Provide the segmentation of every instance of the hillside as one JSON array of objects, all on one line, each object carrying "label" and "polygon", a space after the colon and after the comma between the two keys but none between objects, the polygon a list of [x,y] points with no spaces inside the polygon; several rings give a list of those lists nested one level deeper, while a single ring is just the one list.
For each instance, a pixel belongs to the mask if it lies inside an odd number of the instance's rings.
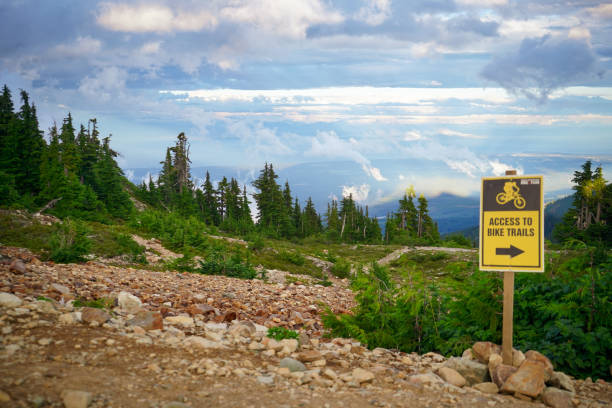
[{"label": "hillside", "polygon": [[[276,283],[112,266],[93,261],[83,264],[60,265],[41,261],[29,251],[3,246],[0,251],[6,262],[0,263],[0,303],[3,344],[0,354],[0,365],[4,374],[0,380],[0,407],[27,401],[40,405],[80,407],[93,406],[151,406],[168,408],[206,406],[299,406],[360,407],[369,405],[384,407],[409,405],[414,407],[459,406],[534,407],[533,403],[503,394],[492,394],[477,385],[461,387],[443,373],[452,361],[436,353],[420,355],[382,349],[368,350],[356,340],[323,338],[320,316],[323,302],[339,313],[353,307],[352,292],[339,286],[326,287]],[[549,387],[544,399],[548,405],[557,406],[555,401],[592,407],[604,407],[612,403],[612,384],[568,379],[560,386],[574,389],[574,394]],[[273,340],[265,336],[268,328],[275,326],[300,328],[298,340]],[[81,301],[78,307],[74,299],[98,299],[104,302]]]}]

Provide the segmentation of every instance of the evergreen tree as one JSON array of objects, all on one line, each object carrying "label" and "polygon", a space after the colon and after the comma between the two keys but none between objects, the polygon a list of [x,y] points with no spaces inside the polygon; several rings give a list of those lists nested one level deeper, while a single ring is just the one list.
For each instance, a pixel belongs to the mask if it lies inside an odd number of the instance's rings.
[{"label": "evergreen tree", "polygon": [[204,219],[207,224],[212,225],[220,225],[220,219],[219,214],[217,208],[216,193],[211,182],[209,173],[207,170],[203,189],[202,202],[201,206]]},{"label": "evergreen tree", "polygon": [[68,115],[64,120],[59,137],[60,141],[60,158],[64,168],[64,172],[67,177],[69,173],[76,175],[80,166],[80,157],[79,157],[75,134],[75,129],[73,125],[72,117],[69,112]]},{"label": "evergreen tree", "polygon": [[111,215],[121,218],[127,218],[133,208],[131,201],[128,194],[123,187],[123,172],[118,166],[114,158],[118,155],[116,152],[110,148],[110,136],[103,139],[102,152],[101,159],[95,164],[94,171],[96,178],[96,194],[104,204]]}]

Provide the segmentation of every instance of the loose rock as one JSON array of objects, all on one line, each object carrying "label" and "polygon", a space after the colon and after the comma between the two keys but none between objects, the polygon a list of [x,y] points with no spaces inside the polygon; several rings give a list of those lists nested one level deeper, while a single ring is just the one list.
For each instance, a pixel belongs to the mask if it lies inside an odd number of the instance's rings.
[{"label": "loose rock", "polygon": [[536,398],[541,394],[544,389],[547,376],[544,366],[539,362],[527,359],[518,370],[507,379],[501,388],[501,392],[513,394],[518,393],[534,398]]},{"label": "loose rock", "polygon": [[142,304],[141,300],[137,297],[127,292],[123,291],[118,294],[118,302],[119,308],[125,312],[130,314],[134,314],[141,310]]},{"label": "loose rock", "polygon": [[495,383],[491,382],[486,382],[484,383],[476,384],[472,387],[486,394],[496,394],[500,391],[498,387]]},{"label": "loose rock", "polygon": [[573,397],[572,393],[555,388],[551,387],[547,387],[544,391],[542,395],[542,401],[547,405],[554,408],[573,408],[572,397]]},{"label": "loose rock", "polygon": [[81,319],[84,323],[88,323],[95,322],[99,324],[102,324],[110,320],[110,315],[103,310],[95,308],[87,307],[83,307],[81,310]]},{"label": "loose rock", "polygon": [[466,383],[466,379],[454,369],[447,367],[441,367],[437,373],[443,380],[455,386],[459,387],[463,387]]},{"label": "loose rock", "polygon": [[163,320],[162,315],[158,312],[153,312],[144,310],[137,313],[134,318],[127,321],[128,326],[138,326],[146,330],[163,330]]},{"label": "loose rock", "polygon": [[88,392],[75,390],[64,390],[61,395],[65,408],[87,408],[92,400],[92,394]]},{"label": "loose rock", "polygon": [[280,367],[284,367],[288,368],[291,372],[301,372],[306,371],[306,368],[304,364],[299,361],[296,360],[288,357],[281,359],[279,366],[280,364]]},{"label": "loose rock", "polygon": [[375,375],[371,372],[367,370],[360,368],[355,368],[352,372],[352,376],[353,380],[357,382],[358,384],[370,382],[375,378]]},{"label": "loose rock", "polygon": [[491,342],[476,342],[472,347],[472,351],[474,356],[482,363],[486,364],[489,362],[489,358],[491,354],[496,354],[501,355],[501,347]]},{"label": "loose rock", "polygon": [[484,382],[488,380],[488,367],[484,364],[480,363],[476,361],[462,358],[452,357],[445,362],[443,366],[454,369],[466,379],[468,385],[471,385]]},{"label": "loose rock", "polygon": [[13,308],[18,307],[22,304],[22,300],[18,297],[10,293],[9,293],[4,292],[0,293],[0,306],[9,308]]}]

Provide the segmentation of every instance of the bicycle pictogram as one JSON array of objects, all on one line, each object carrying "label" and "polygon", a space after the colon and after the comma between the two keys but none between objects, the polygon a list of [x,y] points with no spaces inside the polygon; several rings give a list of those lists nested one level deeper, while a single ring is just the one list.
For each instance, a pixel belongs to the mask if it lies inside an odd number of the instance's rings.
[{"label": "bicycle pictogram", "polygon": [[504,184],[504,191],[496,195],[496,200],[498,204],[503,205],[511,201],[514,201],[514,206],[518,209],[522,209],[525,207],[526,203],[525,199],[519,194],[520,189],[515,182],[509,181]]}]

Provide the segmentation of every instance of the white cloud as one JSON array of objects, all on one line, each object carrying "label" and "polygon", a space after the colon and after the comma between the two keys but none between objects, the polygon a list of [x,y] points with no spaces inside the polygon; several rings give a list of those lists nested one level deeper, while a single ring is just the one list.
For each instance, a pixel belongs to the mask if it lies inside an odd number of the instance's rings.
[{"label": "white cloud", "polygon": [[319,0],[286,1],[268,0],[235,0],[228,6],[221,9],[220,14],[221,18],[228,21],[250,25],[256,29],[264,31],[280,36],[297,39],[305,37],[307,28],[314,24],[328,23],[329,24],[342,22],[345,18],[338,12],[331,9],[323,2]]},{"label": "white cloud", "polygon": [[153,42],[148,42],[144,44],[143,45],[140,49],[140,52],[144,54],[156,54],[160,51],[161,43],[160,41],[155,41]]},{"label": "white cloud", "polygon": [[93,76],[87,76],[83,79],[80,82],[78,90],[83,94],[91,98],[106,102],[117,96],[122,94],[124,92],[128,75],[124,69],[112,66],[114,67],[105,67]]},{"label": "white cloud", "polygon": [[498,160],[495,160],[497,159],[489,161],[490,168],[495,176],[500,176],[505,175],[506,170],[517,170],[517,173],[520,175],[524,173],[524,171],[521,167],[515,168],[507,164],[503,163]]},{"label": "white cloud", "polygon": [[386,181],[387,179],[383,176],[378,168],[372,166],[370,161],[361,153],[357,149],[356,143],[351,143],[351,141],[346,141],[340,138],[333,130],[329,132],[318,132],[316,137],[311,138],[311,149],[305,152],[305,156],[310,156],[334,158],[343,158],[352,160],[360,164],[364,172],[378,181]]},{"label": "white cloud", "polygon": [[589,13],[590,13],[595,17],[601,19],[612,19],[612,4],[601,4],[596,7],[590,8],[587,9]]},{"label": "white cloud", "polygon": [[425,139],[424,138],[420,131],[414,130],[411,131],[408,131],[404,133],[403,140],[406,141],[413,141]]},{"label": "white cloud", "polygon": [[354,201],[361,202],[365,202],[368,197],[370,189],[370,185],[367,184],[363,184],[358,186],[342,186],[342,197],[349,197],[351,194]]},{"label": "white cloud", "polygon": [[218,22],[215,16],[207,10],[174,10],[167,6],[159,4],[145,4],[133,5],[122,3],[102,3],[97,18],[97,23],[108,30],[134,33],[151,32],[198,31],[205,29],[211,29],[217,26]]},{"label": "white cloud", "polygon": [[87,36],[85,37],[78,37],[74,42],[67,44],[61,44],[54,47],[53,52],[56,56],[69,57],[82,57],[80,56],[95,54],[99,52],[102,44],[100,40]]},{"label": "white cloud", "polygon": [[483,100],[492,103],[506,103],[513,102],[516,98],[502,88],[411,88],[389,87],[337,87],[321,88],[260,90],[236,89],[164,90],[159,92],[196,99],[208,102],[226,102],[231,101],[254,102],[289,105],[303,105],[307,104],[318,105],[366,105],[389,104],[417,104],[426,101],[443,101],[451,99],[464,100]]},{"label": "white cloud", "polygon": [[390,0],[365,0],[366,5],[360,8],[357,12],[354,17],[357,21],[362,21],[371,26],[377,26],[383,23],[391,14],[391,4]]},{"label": "white cloud", "polygon": [[485,136],[477,135],[473,134],[456,131],[449,129],[441,129],[437,132],[445,136],[464,138],[479,139],[483,139],[487,137]]},{"label": "white cloud", "polygon": [[456,0],[457,3],[461,5],[480,7],[485,7],[502,6],[507,4],[507,0]]}]

